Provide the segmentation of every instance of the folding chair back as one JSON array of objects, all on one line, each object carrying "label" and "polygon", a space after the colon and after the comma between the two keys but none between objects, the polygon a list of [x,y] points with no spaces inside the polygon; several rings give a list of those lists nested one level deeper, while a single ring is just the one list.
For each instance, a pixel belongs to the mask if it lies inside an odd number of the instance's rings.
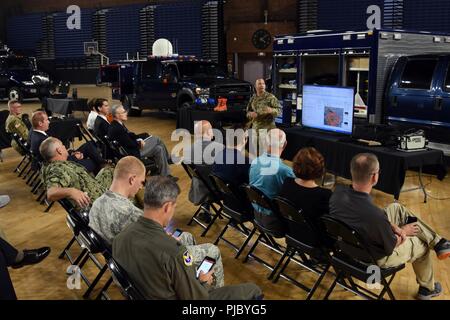
[{"label": "folding chair back", "polygon": [[17,133],[13,133],[12,135],[12,139],[16,142],[23,152],[23,154],[29,154],[30,150],[30,147],[26,141],[20,137]]},{"label": "folding chair back", "polygon": [[297,243],[307,250],[311,250],[315,247],[320,247],[322,244],[319,231],[309,218],[304,215],[301,209],[297,209],[293,203],[286,199],[281,197],[277,197],[273,200],[281,216],[285,219],[287,227],[287,235]]},{"label": "folding chair back", "polygon": [[124,269],[112,258],[110,258],[107,263],[108,267],[112,274],[112,277],[114,281],[119,288],[123,295],[129,300],[145,300],[144,294],[143,296],[129,278],[129,277]]},{"label": "folding chair back", "polygon": [[324,224],[325,230],[330,237],[335,241],[335,246],[337,253],[345,255],[361,262],[368,263],[372,263],[377,264],[365,242],[357,232],[357,231],[353,229],[344,223],[338,220],[332,218],[328,216],[321,218]]},{"label": "folding chair back", "polygon": [[253,212],[253,208],[251,204],[245,195],[240,188],[240,186],[236,186],[231,183],[226,181],[213,173],[211,173],[210,178],[213,185],[218,192],[221,199],[223,203],[225,213],[229,215],[236,220],[239,221],[244,217],[246,221],[251,221],[254,217]]},{"label": "folding chair back", "polygon": [[205,176],[202,169],[206,166],[205,165],[199,164],[195,164],[182,162],[182,165],[185,170],[190,177],[191,179],[195,178],[201,181],[208,190],[208,191],[211,194],[209,195],[217,201],[219,197],[217,189],[211,183],[207,176]]}]

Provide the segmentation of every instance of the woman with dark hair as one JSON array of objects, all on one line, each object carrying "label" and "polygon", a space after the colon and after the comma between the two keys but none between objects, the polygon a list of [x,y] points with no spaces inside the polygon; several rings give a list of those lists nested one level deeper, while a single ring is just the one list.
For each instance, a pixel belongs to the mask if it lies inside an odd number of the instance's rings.
[{"label": "woman with dark hair", "polygon": [[321,178],[325,173],[325,165],[323,156],[314,148],[309,147],[300,149],[293,160],[293,168],[296,178],[286,178],[280,192],[279,196],[285,198],[291,202],[306,215],[315,220],[321,216],[329,212],[329,200],[332,194],[331,190],[319,187],[314,180]]}]

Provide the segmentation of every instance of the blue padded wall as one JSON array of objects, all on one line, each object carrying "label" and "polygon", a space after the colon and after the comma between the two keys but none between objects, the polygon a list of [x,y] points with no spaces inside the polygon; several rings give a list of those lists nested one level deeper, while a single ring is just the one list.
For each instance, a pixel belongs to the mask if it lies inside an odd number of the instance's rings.
[{"label": "blue padded wall", "polygon": [[70,15],[63,12],[56,13],[54,16],[54,32],[55,54],[55,58],[65,58],[84,57],[84,51],[83,42],[92,41],[92,15],[94,11],[90,9],[81,9],[81,30],[74,29],[69,31],[66,24],[67,20]]},{"label": "blue padded wall", "polygon": [[373,5],[378,5],[381,9],[381,15],[383,12],[384,0],[318,0],[318,29],[323,29],[343,31],[358,31],[367,29],[366,22],[369,16],[366,12],[368,6]]},{"label": "blue padded wall", "polygon": [[42,19],[43,15],[39,13],[40,14],[30,14],[18,16],[14,16],[8,19],[7,24],[7,45],[12,49],[18,51],[25,51],[35,54],[38,43],[43,37],[42,30]]},{"label": "blue padded wall", "polygon": [[109,9],[106,15],[106,31],[107,55],[110,59],[110,62],[113,62],[125,59],[127,51],[130,55],[130,58],[140,50],[140,28],[139,17],[140,11],[145,5],[131,5],[129,6],[122,6]]},{"label": "blue padded wall", "polygon": [[422,31],[430,31],[450,33],[450,1],[446,0],[429,0],[425,1],[421,0],[406,0],[404,3],[404,28],[407,29]]},{"label": "blue padded wall", "polygon": [[157,6],[155,14],[155,31],[156,39],[161,38],[165,38],[172,42],[174,49],[174,53],[178,49],[178,53],[182,55],[195,55],[200,59],[202,55],[202,50],[201,5],[202,1],[184,1],[186,2],[173,3]]}]

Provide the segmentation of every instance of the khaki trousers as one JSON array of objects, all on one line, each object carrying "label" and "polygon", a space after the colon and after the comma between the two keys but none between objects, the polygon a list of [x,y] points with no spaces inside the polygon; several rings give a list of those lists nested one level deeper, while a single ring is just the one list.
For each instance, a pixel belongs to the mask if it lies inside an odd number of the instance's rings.
[{"label": "khaki trousers", "polygon": [[[376,261],[380,267],[395,267],[408,262],[412,263],[414,271],[416,275],[416,280],[420,286],[424,287],[430,290],[434,290],[434,278],[433,265],[430,250],[442,239],[432,228],[419,219],[417,221],[420,231],[418,235],[413,237],[408,237],[404,243],[394,249],[393,253],[389,256]],[[416,217],[415,215],[405,207],[397,203],[393,203],[384,209],[389,221],[393,224],[400,226],[405,225],[408,216]]]}]

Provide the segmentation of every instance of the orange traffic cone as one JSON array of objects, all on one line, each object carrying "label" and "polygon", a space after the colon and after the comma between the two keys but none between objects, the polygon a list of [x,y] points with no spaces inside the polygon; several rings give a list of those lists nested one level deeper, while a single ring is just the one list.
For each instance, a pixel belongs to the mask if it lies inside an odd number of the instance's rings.
[{"label": "orange traffic cone", "polygon": [[219,112],[223,111],[227,111],[227,99],[225,98],[218,98],[218,103],[216,107],[215,106],[214,111],[219,111]]}]

